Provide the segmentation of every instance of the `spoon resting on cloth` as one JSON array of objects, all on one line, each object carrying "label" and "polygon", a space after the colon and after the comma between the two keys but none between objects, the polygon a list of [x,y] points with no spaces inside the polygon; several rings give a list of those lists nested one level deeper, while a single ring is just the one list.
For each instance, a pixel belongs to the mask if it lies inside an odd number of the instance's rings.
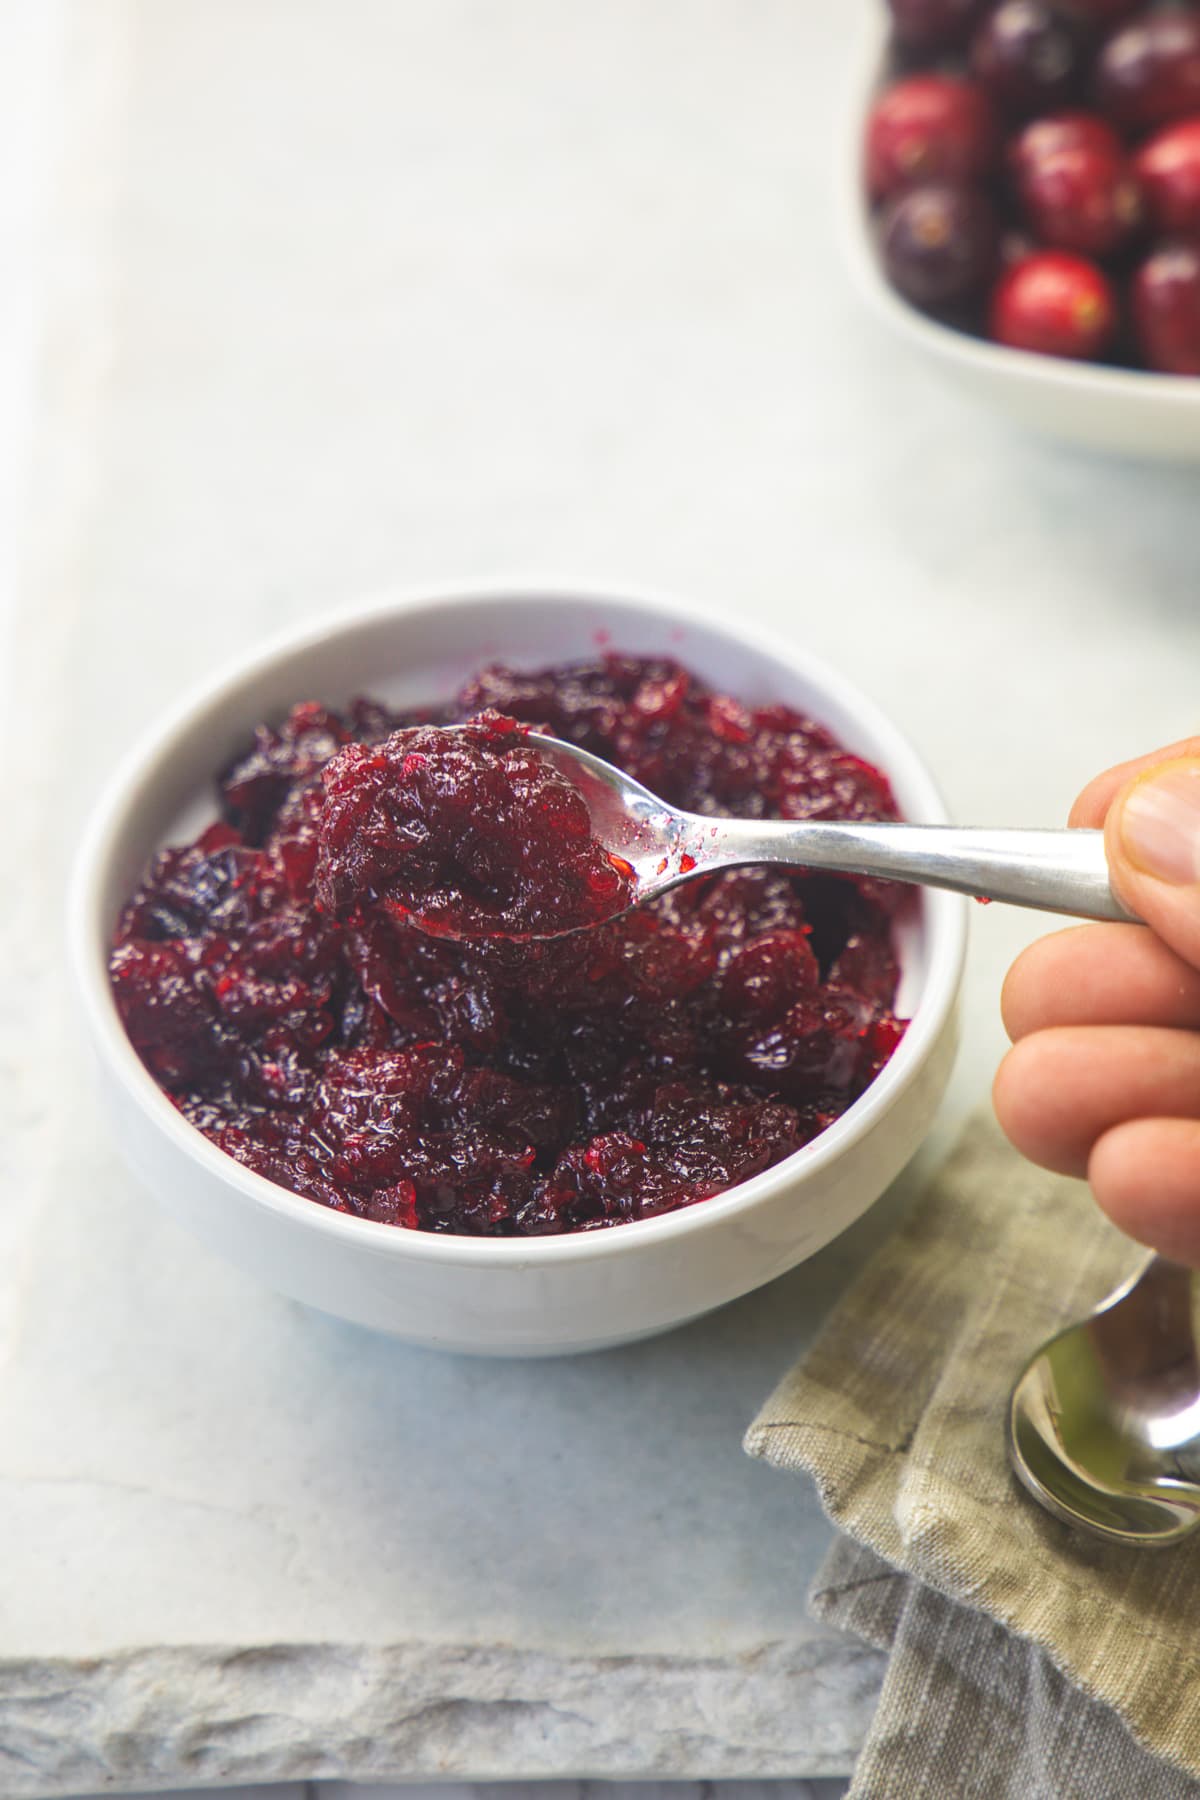
[{"label": "spoon resting on cloth", "polygon": [[733,867],[769,864],[883,878],[950,890],[990,900],[1096,920],[1139,922],[1111,892],[1102,831],[1078,829],[985,829],[887,822],[805,822],[738,819],[691,814],[669,805],[627,774],[583,749],[531,731],[524,740],[580,792],[590,811],[594,836],[634,875],[633,897],[620,911],[662,894],[688,880]]},{"label": "spoon resting on cloth", "polygon": [[1010,1461],[1023,1486],[1054,1516],[1105,1540],[1141,1547],[1169,1546],[1192,1532],[1200,1522],[1200,1368],[1194,1314],[1197,1289],[1194,1272],[1155,1255],[1082,1322],[1072,1325],[1043,1345],[1023,1371],[1010,1395],[1007,1436]]}]

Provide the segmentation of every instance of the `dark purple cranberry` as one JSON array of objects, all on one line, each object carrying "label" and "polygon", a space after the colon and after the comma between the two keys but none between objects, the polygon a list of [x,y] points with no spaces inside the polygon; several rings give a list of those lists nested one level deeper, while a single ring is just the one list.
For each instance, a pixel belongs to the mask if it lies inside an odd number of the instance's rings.
[{"label": "dark purple cranberry", "polygon": [[895,40],[904,49],[918,54],[946,52],[960,48],[967,40],[983,8],[984,0],[888,0]]},{"label": "dark purple cranberry", "polygon": [[1200,246],[1181,243],[1158,248],[1139,268],[1132,284],[1132,308],[1135,334],[1142,357],[1149,368],[1162,373],[1200,377]]},{"label": "dark purple cranberry", "polygon": [[884,264],[890,281],[905,297],[926,311],[944,311],[955,307],[982,291],[993,273],[998,256],[998,230],[992,208],[981,195],[967,188],[938,184],[917,188],[892,200],[882,216],[881,241]]},{"label": "dark purple cranberry", "polygon": [[1200,12],[1163,10],[1148,12],[1112,35],[1102,50],[1096,69],[1096,96],[1101,109],[1121,130],[1135,135],[1200,112]]},{"label": "dark purple cranberry", "polygon": [[1080,88],[1084,61],[1082,37],[1074,22],[1041,0],[1003,0],[981,22],[970,43],[970,72],[983,85],[996,104],[1009,112],[1024,115],[1053,110],[1069,102]]}]

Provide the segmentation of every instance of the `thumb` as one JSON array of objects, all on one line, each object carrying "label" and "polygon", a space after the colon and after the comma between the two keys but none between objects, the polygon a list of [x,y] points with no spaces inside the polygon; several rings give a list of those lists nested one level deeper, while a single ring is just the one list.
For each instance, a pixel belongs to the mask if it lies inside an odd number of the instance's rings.
[{"label": "thumb", "polygon": [[1187,755],[1145,769],[1120,789],[1105,818],[1106,850],[1114,891],[1183,959],[1200,969],[1200,757]]}]

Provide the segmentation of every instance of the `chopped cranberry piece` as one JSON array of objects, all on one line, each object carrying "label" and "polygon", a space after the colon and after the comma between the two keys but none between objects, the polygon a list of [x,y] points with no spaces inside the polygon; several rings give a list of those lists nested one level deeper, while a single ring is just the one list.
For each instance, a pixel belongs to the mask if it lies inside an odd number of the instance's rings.
[{"label": "chopped cranberry piece", "polygon": [[315,702],[297,705],[279,727],[260,726],[250,749],[231,764],[218,780],[226,816],[239,826],[251,842],[259,843],[284,798],[293,792],[298,783],[316,778],[337,748],[348,741],[349,734],[342,721]]},{"label": "chopped cranberry piece", "polygon": [[[719,993],[723,1011],[736,1018],[780,1017],[799,994],[819,986],[821,972],[805,931],[765,932],[732,950],[721,974]],[[888,998],[894,990],[894,979]]]}]

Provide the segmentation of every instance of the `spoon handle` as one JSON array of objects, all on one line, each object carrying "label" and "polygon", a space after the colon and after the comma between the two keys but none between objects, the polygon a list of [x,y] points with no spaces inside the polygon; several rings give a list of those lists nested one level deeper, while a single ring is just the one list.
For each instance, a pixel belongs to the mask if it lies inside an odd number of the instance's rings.
[{"label": "spoon handle", "polygon": [[1102,831],[1079,829],[985,829],[893,823],[785,823],[724,820],[714,835],[709,819],[705,863],[769,862],[913,882],[997,901],[1096,920],[1139,922],[1111,892]]}]

